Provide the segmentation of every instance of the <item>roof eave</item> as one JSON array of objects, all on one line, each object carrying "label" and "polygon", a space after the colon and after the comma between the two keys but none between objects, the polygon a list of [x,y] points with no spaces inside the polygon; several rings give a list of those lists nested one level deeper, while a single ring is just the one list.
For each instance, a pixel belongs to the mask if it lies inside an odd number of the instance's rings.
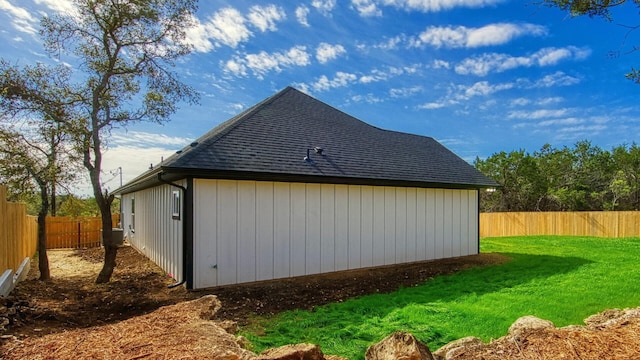
[{"label": "roof eave", "polygon": [[245,171],[212,170],[159,167],[113,192],[117,194],[124,194],[152,187],[162,183],[158,178],[158,173],[163,173],[165,180],[172,181],[189,177],[207,179],[262,181],[291,182],[304,183],[357,185],[380,186],[387,186],[454,189],[482,189],[495,187],[497,184],[485,183],[463,183],[441,182],[389,179],[379,179],[348,177],[324,176],[298,174],[263,172]]}]

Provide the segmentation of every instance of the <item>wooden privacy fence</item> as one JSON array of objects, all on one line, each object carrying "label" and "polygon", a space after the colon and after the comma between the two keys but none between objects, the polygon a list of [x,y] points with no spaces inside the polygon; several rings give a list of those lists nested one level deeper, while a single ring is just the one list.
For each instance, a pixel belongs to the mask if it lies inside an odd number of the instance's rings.
[{"label": "wooden privacy fence", "polygon": [[0,186],[0,275],[6,270],[17,271],[23,260],[28,257],[30,258],[35,254],[37,245],[37,217],[26,215],[26,204],[7,202],[7,190],[5,186]]},{"label": "wooden privacy fence", "polygon": [[[102,222],[100,217],[48,217],[46,225],[47,237],[47,249],[70,248],[84,248],[99,247],[101,244],[101,236]],[[116,226],[119,221],[119,214],[112,214],[113,225]]]},{"label": "wooden privacy fence", "polygon": [[605,212],[514,212],[480,213],[480,237],[488,237],[535,235],[563,235],[609,237],[640,237],[640,211],[609,211]]}]

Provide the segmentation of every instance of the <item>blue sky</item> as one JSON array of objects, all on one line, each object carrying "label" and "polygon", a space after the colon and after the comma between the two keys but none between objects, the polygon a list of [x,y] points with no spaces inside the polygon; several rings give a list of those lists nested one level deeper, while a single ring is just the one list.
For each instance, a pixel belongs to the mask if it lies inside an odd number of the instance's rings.
[{"label": "blue sky", "polygon": [[[632,46],[640,44],[640,33],[628,29],[639,24],[638,10],[632,3],[615,10],[613,23],[586,17],[572,18],[570,14],[529,1],[487,0],[378,0],[200,1],[197,27],[188,31],[195,52],[181,61],[176,69],[182,80],[202,92],[201,106],[183,108],[165,125],[139,124],[113,132],[106,157],[105,180],[111,179],[110,171],[122,167],[125,182],[227,119],[289,85],[299,89],[366,122],[382,128],[434,137],[469,162],[498,152],[523,149],[533,153],[546,143],[557,147],[570,146],[583,139],[605,149],[638,140],[640,133],[639,87],[623,77],[638,61]],[[0,57],[25,65],[38,61],[56,63],[45,54],[37,33],[40,15],[71,11],[68,0],[0,0]],[[116,180],[109,181],[107,187],[117,188]],[[74,59],[65,59],[71,67]]]}]

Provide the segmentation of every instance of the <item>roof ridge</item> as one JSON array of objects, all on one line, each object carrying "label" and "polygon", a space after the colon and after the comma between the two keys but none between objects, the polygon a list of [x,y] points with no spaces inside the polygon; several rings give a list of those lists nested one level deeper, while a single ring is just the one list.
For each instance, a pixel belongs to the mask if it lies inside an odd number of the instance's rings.
[{"label": "roof ridge", "polygon": [[209,131],[195,140],[191,144],[186,146],[179,150],[169,158],[165,160],[165,164],[182,158],[188,160],[191,155],[189,150],[193,148],[194,144],[198,144],[204,141],[211,139],[210,144],[214,144],[221,140],[244,121],[252,117],[256,113],[291,90],[299,91],[289,85],[282,90],[245,110],[225,121],[219,124]]},{"label": "roof ridge", "polygon": [[[220,135],[212,142],[214,143],[220,140],[243,121],[249,118],[270,103],[274,101],[290,90],[296,90],[288,85],[286,88],[256,104],[217,126],[196,140],[204,139],[213,134]],[[224,124],[228,124],[226,128]],[[222,130],[221,127],[225,127]]]}]

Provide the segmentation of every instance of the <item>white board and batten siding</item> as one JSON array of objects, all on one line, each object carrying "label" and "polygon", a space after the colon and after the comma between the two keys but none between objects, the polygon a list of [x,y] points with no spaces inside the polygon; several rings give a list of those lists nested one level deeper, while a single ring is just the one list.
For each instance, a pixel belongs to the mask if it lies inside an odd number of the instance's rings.
[{"label": "white board and batten siding", "polygon": [[[123,228],[129,243],[157,264],[168,274],[178,281],[183,280],[183,209],[180,209],[180,217],[174,216],[174,192],[179,191],[180,201],[184,196],[183,191],[176,187],[164,184],[155,187],[123,195],[121,199],[122,209],[121,217]],[[186,187],[186,181],[176,183]]]},{"label": "white board and batten siding", "polygon": [[478,250],[478,190],[460,190],[373,186],[194,179],[194,288],[200,288],[402,263],[476,254]]}]

